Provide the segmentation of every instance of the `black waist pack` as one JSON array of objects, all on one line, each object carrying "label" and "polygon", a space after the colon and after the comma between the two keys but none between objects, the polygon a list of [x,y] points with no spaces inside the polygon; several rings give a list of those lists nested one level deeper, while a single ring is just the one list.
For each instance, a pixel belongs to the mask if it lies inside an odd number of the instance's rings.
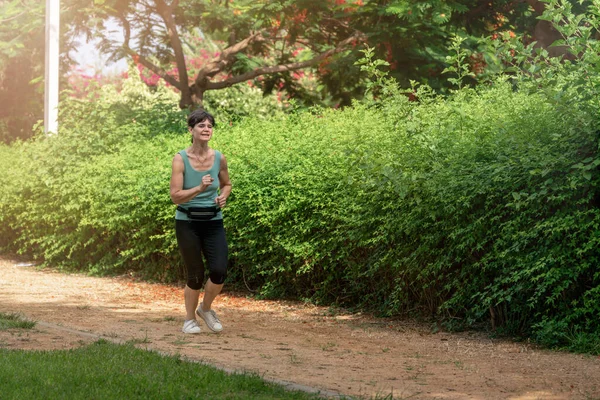
[{"label": "black waist pack", "polygon": [[217,215],[220,210],[220,207],[194,207],[184,208],[180,206],[177,206],[177,210],[182,212],[186,214],[190,220],[195,221],[205,221],[209,220],[213,218]]}]

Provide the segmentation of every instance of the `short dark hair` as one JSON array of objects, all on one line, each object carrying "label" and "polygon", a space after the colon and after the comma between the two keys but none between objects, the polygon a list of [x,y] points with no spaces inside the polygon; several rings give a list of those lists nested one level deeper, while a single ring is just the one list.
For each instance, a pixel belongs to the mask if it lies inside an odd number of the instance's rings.
[{"label": "short dark hair", "polygon": [[209,113],[205,109],[199,108],[190,113],[188,117],[188,125],[190,128],[194,128],[196,124],[206,120],[210,120],[209,121],[213,127],[216,125],[214,117]]}]

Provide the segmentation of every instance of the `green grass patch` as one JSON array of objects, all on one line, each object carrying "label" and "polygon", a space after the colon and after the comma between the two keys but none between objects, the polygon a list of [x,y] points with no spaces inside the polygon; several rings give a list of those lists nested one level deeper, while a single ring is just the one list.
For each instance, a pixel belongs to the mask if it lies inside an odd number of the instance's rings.
[{"label": "green grass patch", "polygon": [[117,345],[104,340],[100,340],[92,344],[76,349],[61,351],[28,351],[0,349],[0,384],[3,399],[40,398],[103,399],[321,399],[317,395],[287,390],[282,386],[266,382],[256,375],[244,373],[230,374],[212,367],[185,361],[180,356],[164,356],[155,352],[138,349],[130,345]]},{"label": "green grass patch", "polygon": [[30,329],[35,326],[36,322],[28,320],[18,313],[10,313],[0,312],[0,330],[15,329]]}]

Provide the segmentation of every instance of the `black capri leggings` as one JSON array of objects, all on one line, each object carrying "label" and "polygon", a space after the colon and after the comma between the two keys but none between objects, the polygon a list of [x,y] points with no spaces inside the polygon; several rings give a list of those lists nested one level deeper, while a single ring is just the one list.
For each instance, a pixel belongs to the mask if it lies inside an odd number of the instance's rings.
[{"label": "black capri leggings", "polygon": [[210,280],[216,284],[223,284],[227,275],[228,249],[225,231],[222,218],[221,220],[197,221],[192,221],[176,220],[175,230],[179,248],[183,258],[187,271],[187,284],[191,289],[198,290],[201,288],[204,281],[204,265],[202,255],[206,258],[208,266]]}]

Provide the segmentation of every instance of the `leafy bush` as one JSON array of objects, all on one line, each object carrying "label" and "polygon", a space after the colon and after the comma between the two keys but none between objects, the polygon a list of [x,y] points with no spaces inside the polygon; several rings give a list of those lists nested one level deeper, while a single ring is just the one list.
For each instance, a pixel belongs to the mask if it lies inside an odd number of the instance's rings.
[{"label": "leafy bush", "polygon": [[[2,245],[62,267],[109,272],[123,267],[125,262],[144,258],[141,254],[123,257],[131,248],[141,244],[139,249],[151,247],[152,258],[144,260],[150,271],[160,258],[162,249],[152,241],[157,232],[165,232],[166,228],[156,228],[154,224],[162,222],[154,207],[165,207],[170,201],[163,181],[168,171],[161,147],[160,158],[150,154],[163,144],[162,139],[176,132],[185,132],[185,114],[177,108],[174,94],[166,88],[149,89],[138,79],[129,78],[119,93],[109,84],[89,93],[91,102],[68,97],[63,98],[60,116],[60,134],[47,137],[39,133],[34,141],[0,148],[7,155],[1,159],[6,173],[2,180]],[[161,274],[167,274],[161,260]],[[130,244],[142,236],[141,243]],[[137,268],[134,263],[126,268]],[[172,280],[178,272],[169,275]]]},{"label": "leafy bush", "polygon": [[231,142],[226,143],[235,177],[235,197],[228,212],[237,262],[248,278],[254,278],[265,296],[308,296],[317,301],[375,308],[388,315],[411,311],[416,305],[428,313],[464,318],[466,323],[482,321],[492,309],[497,325],[512,325],[511,333],[530,329],[533,315],[540,317],[557,312],[558,298],[579,299],[587,286],[595,287],[596,234],[593,227],[598,221],[593,199],[598,179],[589,172],[597,165],[595,134],[587,117],[573,108],[560,110],[542,95],[513,92],[511,85],[500,82],[491,89],[466,90],[449,99],[426,98],[418,105],[399,98],[380,111],[359,105],[350,110],[294,115],[286,119],[244,124],[230,133]]}]

